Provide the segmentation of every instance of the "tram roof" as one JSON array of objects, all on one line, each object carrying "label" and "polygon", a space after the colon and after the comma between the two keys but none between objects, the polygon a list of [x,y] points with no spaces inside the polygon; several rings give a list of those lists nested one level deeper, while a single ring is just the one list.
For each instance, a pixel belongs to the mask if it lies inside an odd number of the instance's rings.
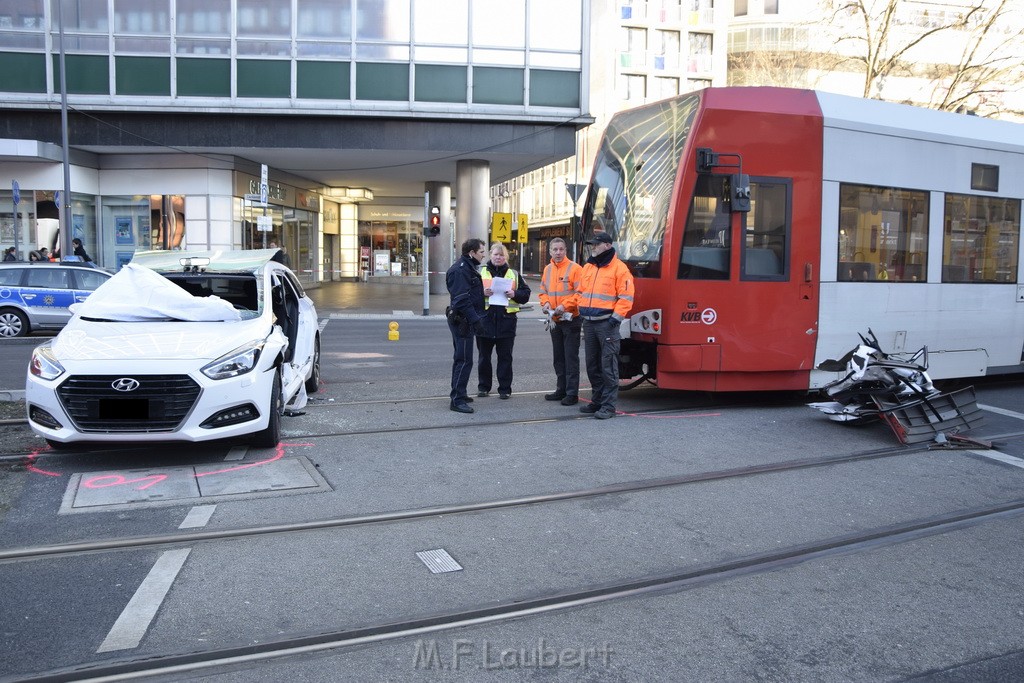
[{"label": "tram roof", "polygon": [[916,106],[842,95],[821,91],[771,87],[726,87],[706,89],[703,93],[706,106],[713,108],[820,116],[825,127],[904,137],[921,137],[968,146],[983,146],[988,149],[1024,153],[1024,125],[1016,123],[942,111]]}]

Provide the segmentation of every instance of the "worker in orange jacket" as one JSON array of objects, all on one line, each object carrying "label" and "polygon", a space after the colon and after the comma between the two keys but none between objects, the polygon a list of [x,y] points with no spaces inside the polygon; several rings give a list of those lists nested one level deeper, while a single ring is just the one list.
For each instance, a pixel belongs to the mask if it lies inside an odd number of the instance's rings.
[{"label": "worker in orange jacket", "polygon": [[548,251],[551,257],[550,263],[545,267],[541,280],[539,299],[544,313],[548,319],[547,326],[552,340],[553,364],[557,380],[555,391],[544,396],[547,401],[560,401],[562,405],[569,406],[578,403],[579,377],[580,373],[579,354],[582,326],[578,311],[578,302],[582,271],[582,267],[567,257],[567,246],[564,239],[556,237],[549,242]]},{"label": "worker in orange jacket", "polygon": [[606,232],[597,232],[585,243],[591,246],[591,256],[582,269],[581,292],[578,301],[580,315],[583,319],[583,331],[587,373],[592,387],[591,403],[581,407],[579,412],[592,414],[599,419],[607,419],[615,416],[619,377],[618,359],[621,341],[619,325],[628,315],[633,306],[634,294],[633,278],[627,267],[616,255],[611,236]]}]

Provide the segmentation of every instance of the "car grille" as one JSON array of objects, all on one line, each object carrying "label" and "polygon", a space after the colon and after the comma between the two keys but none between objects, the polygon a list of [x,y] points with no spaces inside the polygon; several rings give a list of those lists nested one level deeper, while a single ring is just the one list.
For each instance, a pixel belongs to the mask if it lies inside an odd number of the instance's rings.
[{"label": "car grille", "polygon": [[[201,393],[201,387],[188,375],[110,375],[106,376],[71,376],[59,386],[57,393],[62,405],[81,432],[166,432],[175,430],[188,415]],[[127,377],[139,381],[139,387],[129,392],[115,391],[112,384]]]}]

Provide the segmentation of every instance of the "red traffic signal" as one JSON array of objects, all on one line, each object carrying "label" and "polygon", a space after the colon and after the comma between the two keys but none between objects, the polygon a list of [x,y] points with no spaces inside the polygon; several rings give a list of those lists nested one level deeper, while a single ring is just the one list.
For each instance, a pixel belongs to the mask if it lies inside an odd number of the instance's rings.
[{"label": "red traffic signal", "polygon": [[439,207],[433,205],[430,210],[429,225],[429,236],[438,236],[440,233],[440,219],[441,221]]}]

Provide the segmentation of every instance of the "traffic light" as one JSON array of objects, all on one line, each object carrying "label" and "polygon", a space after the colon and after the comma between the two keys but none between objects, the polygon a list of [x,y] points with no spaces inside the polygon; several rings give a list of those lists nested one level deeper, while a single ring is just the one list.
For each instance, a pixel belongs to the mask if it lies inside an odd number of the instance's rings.
[{"label": "traffic light", "polygon": [[431,206],[429,220],[429,231],[428,235],[431,237],[440,235],[440,222],[441,220],[439,206]]}]

